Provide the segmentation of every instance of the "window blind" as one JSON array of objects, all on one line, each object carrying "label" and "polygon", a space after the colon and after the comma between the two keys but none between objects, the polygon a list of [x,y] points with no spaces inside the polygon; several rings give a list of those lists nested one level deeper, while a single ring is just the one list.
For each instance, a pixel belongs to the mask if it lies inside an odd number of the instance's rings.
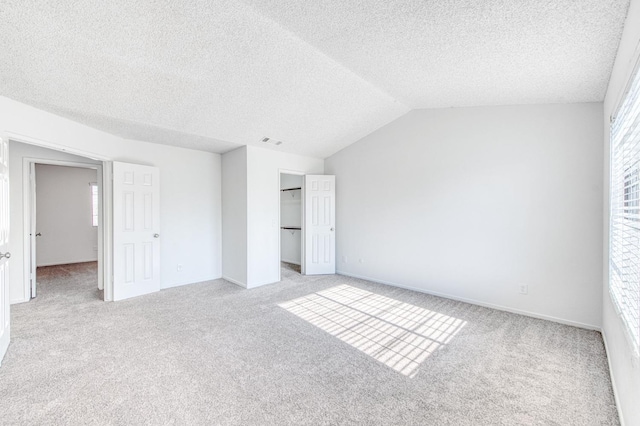
[{"label": "window blind", "polygon": [[99,223],[98,209],[99,207],[98,192],[98,188],[97,183],[90,183],[91,192],[92,210],[92,226],[97,227]]},{"label": "window blind", "polygon": [[613,301],[626,327],[636,354],[640,351],[640,75],[636,67],[629,85],[610,126],[611,136],[610,223],[609,278],[609,290]]}]

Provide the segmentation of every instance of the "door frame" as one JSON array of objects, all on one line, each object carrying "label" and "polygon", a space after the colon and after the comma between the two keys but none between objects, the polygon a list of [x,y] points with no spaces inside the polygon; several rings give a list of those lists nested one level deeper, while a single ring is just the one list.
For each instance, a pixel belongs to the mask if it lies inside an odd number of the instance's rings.
[{"label": "door frame", "polygon": [[305,275],[305,256],[304,249],[305,251],[304,236],[305,223],[304,200],[304,177],[306,172],[283,169],[279,169],[278,172],[278,211],[277,215],[278,231],[278,282],[281,281],[281,260],[282,256],[281,251],[281,231],[280,227],[282,226],[281,221],[281,175],[286,174],[302,176],[303,180],[301,192],[301,234],[301,274]]},{"label": "door frame", "polygon": [[36,164],[45,164],[89,168],[93,168],[97,170],[98,175],[97,179],[100,195],[98,234],[98,282],[104,291],[104,301],[113,301],[113,246],[112,183],[112,163],[110,158],[70,148],[65,146],[6,131],[5,135],[10,145],[11,141],[33,145],[82,157],[102,162],[97,164],[35,158],[23,158],[23,209],[24,237],[23,242],[24,246],[23,257],[24,280],[23,287],[24,294],[30,296],[31,292],[30,278],[31,272],[31,257],[32,243],[30,233],[32,220],[31,197],[36,195],[31,192],[35,189],[31,182],[31,169]]},{"label": "door frame", "polygon": [[[31,264],[36,251],[36,219],[37,203],[35,202],[36,196],[35,166],[38,164],[80,168],[97,170],[97,182],[99,194],[102,194],[103,178],[102,164],[96,164],[48,159],[25,157],[23,160],[23,220],[25,225],[24,240],[24,263],[25,295],[30,294],[33,299],[33,287],[37,277],[36,273],[37,265]],[[103,246],[102,203],[99,199],[97,256],[98,260],[98,289],[104,290],[103,259]]]}]

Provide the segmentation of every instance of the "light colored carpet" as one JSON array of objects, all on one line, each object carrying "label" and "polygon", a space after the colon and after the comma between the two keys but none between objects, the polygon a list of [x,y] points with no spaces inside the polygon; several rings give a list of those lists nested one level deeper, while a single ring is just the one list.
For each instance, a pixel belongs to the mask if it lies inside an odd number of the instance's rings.
[{"label": "light colored carpet", "polygon": [[289,271],[298,273],[298,275],[301,271],[301,267],[302,266],[291,263],[285,262],[281,262],[281,268]]},{"label": "light colored carpet", "polygon": [[40,297],[30,303],[12,306],[12,341],[0,371],[0,424],[107,424],[334,425],[338,424],[389,425],[534,425],[618,425],[601,334],[566,326],[340,276],[305,277],[285,268],[281,283],[248,291],[222,280],[181,287],[117,303],[103,303],[95,286],[95,263],[51,268],[41,271]]}]

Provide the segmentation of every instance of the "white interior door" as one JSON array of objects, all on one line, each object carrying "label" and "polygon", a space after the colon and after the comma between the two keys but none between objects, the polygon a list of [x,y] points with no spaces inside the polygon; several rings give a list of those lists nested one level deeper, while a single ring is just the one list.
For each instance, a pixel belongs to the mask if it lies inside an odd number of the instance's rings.
[{"label": "white interior door", "polygon": [[308,275],[325,274],[335,274],[335,176],[329,175],[306,175],[304,181],[304,215],[305,219],[304,226],[304,274]]},{"label": "white interior door", "polygon": [[36,215],[37,208],[36,201],[36,186],[35,163],[31,162],[29,165],[29,182],[30,188],[29,193],[30,201],[29,199],[30,211],[30,227],[29,231],[30,241],[30,256],[29,260],[30,270],[29,274],[31,293],[31,298],[37,297],[37,270],[36,247],[36,240],[38,236],[37,232]]},{"label": "white interior door", "polygon": [[8,251],[9,235],[9,180],[8,157],[8,141],[0,138],[0,364],[6,352],[10,341],[9,282],[9,259],[11,255]]},{"label": "white interior door", "polygon": [[158,168],[133,164],[113,162],[113,228],[114,252],[113,256],[114,300],[120,300],[154,292],[160,291],[160,232],[159,199],[160,185]]}]

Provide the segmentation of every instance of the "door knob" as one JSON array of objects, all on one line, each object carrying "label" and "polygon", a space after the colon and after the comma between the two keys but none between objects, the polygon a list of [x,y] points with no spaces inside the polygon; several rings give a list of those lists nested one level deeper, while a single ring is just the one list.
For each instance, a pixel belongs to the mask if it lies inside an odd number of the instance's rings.
[{"label": "door knob", "polygon": [[154,238],[159,238],[160,235],[156,233],[156,234],[153,235]]},{"label": "door knob", "polygon": [[333,226],[331,229],[330,227],[330,231],[333,232],[334,230]]},{"label": "door knob", "polygon": [[37,237],[42,236],[41,232],[39,232],[34,235]]},{"label": "door knob", "polygon": [[0,259],[4,258],[9,259],[11,257],[11,253],[9,252],[5,252],[7,253],[0,253]]}]

